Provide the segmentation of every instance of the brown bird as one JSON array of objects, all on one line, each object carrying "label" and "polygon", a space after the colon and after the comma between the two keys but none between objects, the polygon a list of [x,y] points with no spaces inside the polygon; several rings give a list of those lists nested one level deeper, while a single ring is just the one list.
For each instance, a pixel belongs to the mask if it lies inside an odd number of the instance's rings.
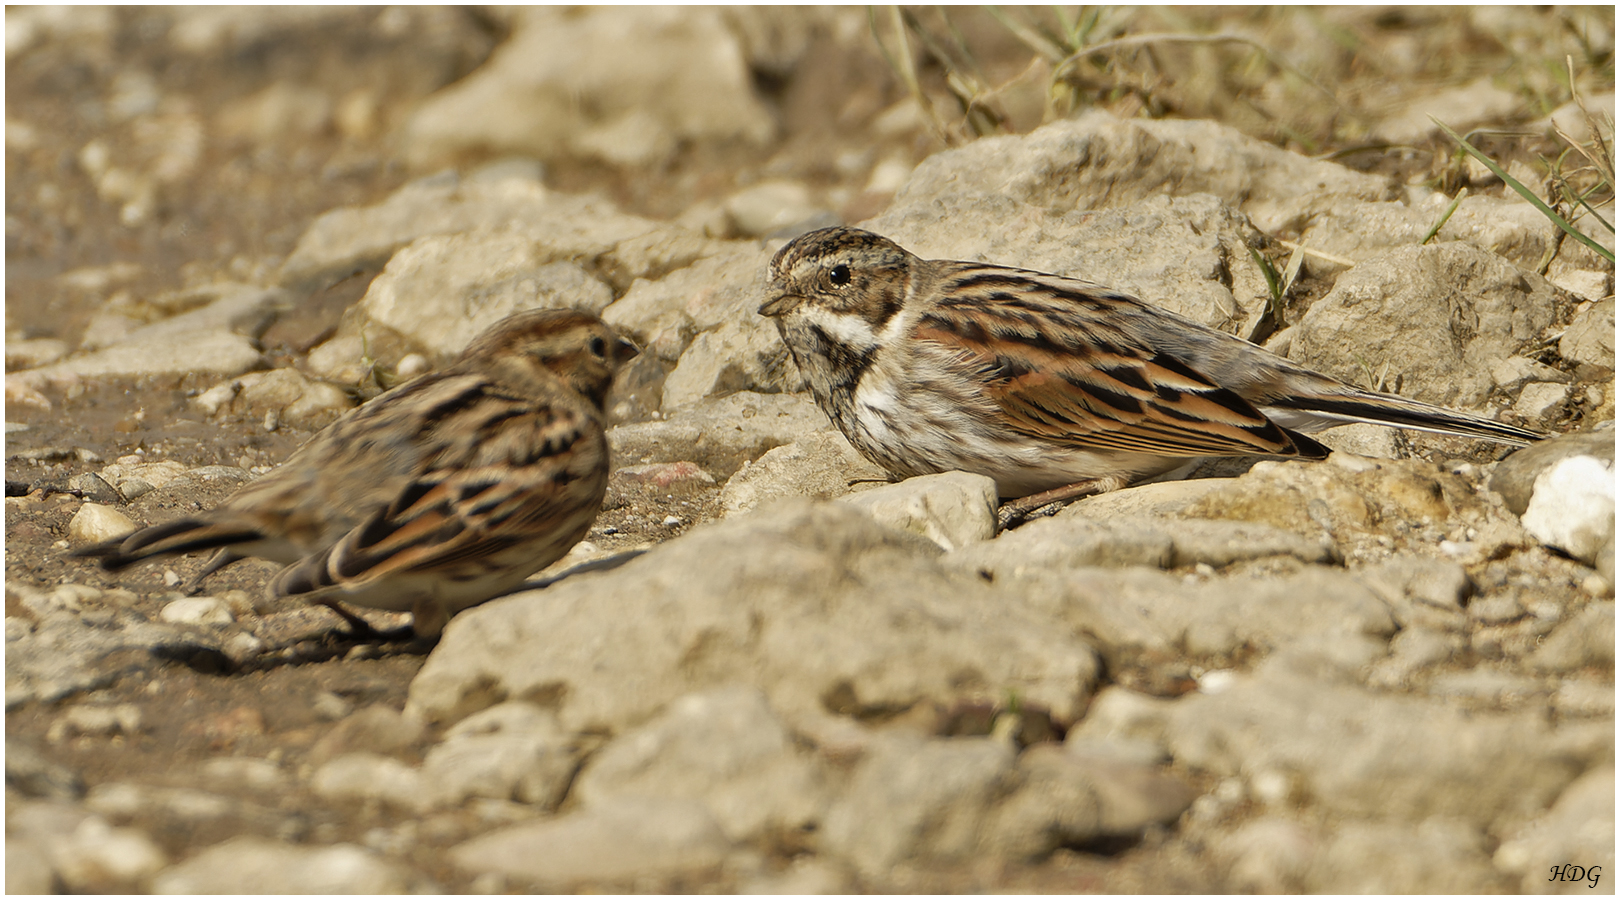
[{"label": "brown bird", "polygon": [[1361,390],[1273,355],[1253,344],[1088,281],[983,263],[921,259],[886,238],[856,228],[834,227],[806,233],[784,246],[769,264],[769,299],[758,312],[773,319],[823,411],[859,451],[897,478],[959,469],[993,477],[1003,498],[1025,498],[1002,508],[1004,524],[1052,502],[1115,489],[1180,468],[1202,457],[1256,455],[1321,459],[1330,450],[1305,434],[1348,422],[1366,422],[1524,445],[1544,434],[1398,396]]},{"label": "brown bird", "polygon": [[307,441],[287,461],[204,514],[147,527],[125,537],[76,550],[112,571],[153,556],[220,549],[198,579],[237,559],[252,555],[285,564],[267,588],[273,596],[302,598],[329,606],[362,631],[366,625],[336,604],[411,612],[418,637],[436,637],[453,614],[511,590],[535,572],[563,556],[585,535],[601,507],[610,468],[602,405],[617,368],[637,351],[594,315],[572,310],[536,310],[508,317],[477,337],[451,365],[389,390],[347,414]]}]

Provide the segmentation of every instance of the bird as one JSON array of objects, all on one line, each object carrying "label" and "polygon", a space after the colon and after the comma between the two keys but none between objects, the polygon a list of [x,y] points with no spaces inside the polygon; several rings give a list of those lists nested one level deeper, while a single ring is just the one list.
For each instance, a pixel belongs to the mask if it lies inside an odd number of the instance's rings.
[{"label": "bird", "polygon": [[451,364],[388,390],[346,414],[301,445],[286,461],[206,512],[153,526],[72,552],[114,571],[151,557],[218,549],[195,582],[242,557],[261,557],[283,565],[266,586],[273,598],[299,598],[328,606],[349,622],[358,636],[373,629],[341,605],[410,612],[417,639],[434,640],[454,613],[505,593],[565,554],[585,536],[603,504],[610,469],[603,407],[615,373],[638,349],[594,315],[570,309],[541,309],[510,315],[477,336]]},{"label": "bird", "polygon": [[1005,503],[997,515],[1006,528],[1044,507],[1174,473],[1208,457],[1257,456],[1317,460],[1331,452],[1308,433],[1358,421],[1525,446],[1546,434],[1391,394],[1363,390],[1275,355],[1256,345],[1090,281],[988,263],[922,259],[886,237],[854,227],[837,226],[804,233],[783,246],[770,261],[761,315],[772,319],[821,409],[859,452],[895,478],[962,470],[992,477]]}]

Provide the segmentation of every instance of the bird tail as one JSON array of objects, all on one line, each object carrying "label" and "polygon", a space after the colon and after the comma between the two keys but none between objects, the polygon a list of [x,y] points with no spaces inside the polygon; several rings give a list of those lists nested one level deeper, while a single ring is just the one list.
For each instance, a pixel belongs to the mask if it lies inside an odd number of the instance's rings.
[{"label": "bird tail", "polygon": [[1349,423],[1363,422],[1435,433],[1483,439],[1518,446],[1524,446],[1547,437],[1547,434],[1496,421],[1482,416],[1445,408],[1393,395],[1357,391],[1272,399],[1264,409],[1268,417],[1287,428],[1310,432]]},{"label": "bird tail", "polygon": [[196,519],[181,519],[142,529],[126,536],[76,549],[68,555],[83,558],[98,558],[104,570],[115,571],[150,557],[208,550],[259,540],[264,536],[257,530],[237,523],[210,522]]}]

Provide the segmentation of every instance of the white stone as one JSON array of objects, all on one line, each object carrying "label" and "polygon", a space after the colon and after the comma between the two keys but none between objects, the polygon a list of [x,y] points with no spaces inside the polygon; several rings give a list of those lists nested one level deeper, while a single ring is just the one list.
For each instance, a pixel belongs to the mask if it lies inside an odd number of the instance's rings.
[{"label": "white stone", "polygon": [[180,624],[213,625],[219,626],[231,624],[235,618],[227,603],[218,597],[183,597],[171,601],[162,608],[159,615],[161,620]]},{"label": "white stone", "polygon": [[843,498],[839,501],[862,510],[883,525],[927,537],[948,552],[995,536],[998,496],[994,479],[961,471],[915,477],[897,484],[886,485]]},{"label": "white stone", "polygon": [[69,522],[69,537],[76,542],[97,543],[123,537],[134,532],[137,527],[129,517],[113,508],[93,503],[85,502]]},{"label": "white stone", "polygon": [[1555,414],[1568,398],[1570,390],[1568,385],[1554,383],[1534,382],[1524,386],[1514,406],[1515,412],[1525,419],[1532,422],[1540,422]]},{"label": "white stone", "polygon": [[410,876],[403,868],[355,845],[296,846],[260,837],[242,836],[217,844],[161,873],[152,884],[154,894],[395,894],[408,892],[412,886]]},{"label": "white stone", "polygon": [[1595,457],[1583,455],[1565,458],[1536,477],[1534,492],[1522,520],[1526,529],[1544,543],[1559,548],[1589,565],[1595,564],[1599,550],[1608,542],[1612,543],[1615,523],[1615,481],[1611,465]]}]

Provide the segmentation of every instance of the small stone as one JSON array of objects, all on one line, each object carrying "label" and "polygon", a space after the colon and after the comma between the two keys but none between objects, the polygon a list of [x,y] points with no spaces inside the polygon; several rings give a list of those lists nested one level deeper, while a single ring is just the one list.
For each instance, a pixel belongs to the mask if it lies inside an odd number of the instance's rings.
[{"label": "small stone", "polygon": [[216,597],[183,597],[166,603],[158,615],[162,621],[184,624],[221,626],[233,623],[236,619],[226,602]]},{"label": "small stone", "polygon": [[413,809],[422,793],[421,778],[416,770],[393,758],[373,753],[351,753],[335,757],[317,769],[311,779],[311,789],[319,796],[332,801],[359,800],[380,800],[403,809]]},{"label": "small stone", "polygon": [[986,476],[959,472],[916,477],[897,484],[883,486],[844,498],[839,501],[863,510],[882,524],[926,537],[948,551],[995,537],[995,515],[998,499],[995,482]]},{"label": "small stone", "polygon": [[151,492],[156,489],[154,485],[140,477],[130,477],[118,482],[117,489],[125,500],[132,500]]},{"label": "small stone", "polygon": [[275,794],[282,792],[290,785],[290,779],[280,767],[270,760],[247,757],[215,757],[204,761],[199,772],[205,781],[219,788],[240,788],[258,793]]},{"label": "small stone", "polygon": [[123,537],[134,532],[137,526],[129,517],[114,509],[99,504],[86,502],[69,522],[69,537],[76,542],[97,543]]},{"label": "small stone", "polygon": [[113,706],[93,706],[87,705],[71,707],[52,723],[47,733],[47,739],[53,743],[58,743],[70,737],[81,735],[94,736],[117,734],[133,735],[141,729],[142,717],[140,708],[132,704],[120,704]]},{"label": "small stone", "polygon": [[167,864],[166,856],[144,832],[131,828],[115,828],[99,817],[93,816],[84,820],[67,839],[53,842],[51,856],[57,876],[70,891],[80,893],[119,893],[139,889]]},{"label": "small stone", "polygon": [[1558,347],[1560,356],[1573,363],[1590,365],[1613,370],[1615,363],[1615,302],[1612,296],[1585,307],[1576,313],[1560,339]]},{"label": "small stone", "polygon": [[314,695],[311,704],[312,710],[318,717],[330,721],[340,720],[349,715],[353,710],[353,704],[338,695],[328,691],[321,691]]},{"label": "small stone", "polygon": [[284,894],[393,894],[410,892],[412,879],[401,867],[355,845],[295,846],[259,837],[243,836],[218,844],[168,869],[152,882],[153,893],[235,894],[246,893]]},{"label": "small stone", "polygon": [[667,489],[676,484],[711,485],[715,483],[715,479],[695,463],[683,461],[664,463],[654,463],[621,467],[615,472],[615,476],[629,481],[654,485],[660,489]]},{"label": "small stone", "polygon": [[1544,543],[1561,549],[1588,565],[1596,564],[1599,551],[1607,542],[1612,548],[1615,520],[1615,487],[1612,464],[1591,456],[1566,457],[1537,476],[1531,500],[1522,518],[1526,529]]},{"label": "small stone", "polygon": [[1524,386],[1514,407],[1515,412],[1527,421],[1536,422],[1544,421],[1556,413],[1568,398],[1570,389],[1567,385],[1554,383],[1534,382]]},{"label": "small stone", "polygon": [[495,872],[531,883],[543,890],[564,890],[580,884],[623,884],[702,873],[719,867],[731,845],[704,806],[696,801],[638,798],[612,801],[552,819],[520,824],[484,834],[451,849],[450,857],[460,868],[472,872]]},{"label": "small stone", "polygon": [[85,499],[101,504],[107,504],[117,502],[123,499],[120,493],[99,475],[95,473],[81,473],[68,480],[68,487],[74,490],[82,492]]},{"label": "small stone", "polygon": [[1552,704],[1555,710],[1564,715],[1604,717],[1613,717],[1615,712],[1615,685],[1582,680],[1564,682],[1553,695]]}]

